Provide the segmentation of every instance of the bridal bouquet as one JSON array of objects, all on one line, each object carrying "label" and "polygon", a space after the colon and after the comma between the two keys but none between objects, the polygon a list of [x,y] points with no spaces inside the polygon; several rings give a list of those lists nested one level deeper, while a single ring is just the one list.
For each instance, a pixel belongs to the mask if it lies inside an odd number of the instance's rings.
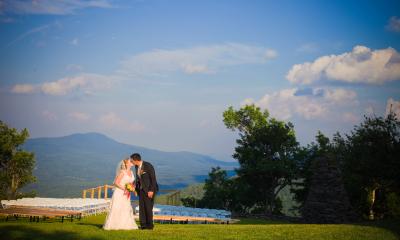
[{"label": "bridal bouquet", "polygon": [[125,196],[126,194],[129,200],[131,192],[134,192],[135,190],[135,188],[133,184],[131,183],[126,183],[125,186]]},{"label": "bridal bouquet", "polygon": [[134,191],[134,187],[132,183],[126,183],[125,185],[125,189],[130,192],[133,192]]}]

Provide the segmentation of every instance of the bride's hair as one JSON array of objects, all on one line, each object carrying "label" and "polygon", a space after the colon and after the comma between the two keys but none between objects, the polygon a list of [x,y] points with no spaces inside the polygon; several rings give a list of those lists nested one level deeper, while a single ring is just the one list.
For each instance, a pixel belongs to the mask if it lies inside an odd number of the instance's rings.
[{"label": "bride's hair", "polygon": [[127,170],[127,165],[130,160],[130,158],[126,158],[122,160],[121,160],[117,166],[116,172],[116,176],[118,176],[122,170]]},{"label": "bride's hair", "polygon": [[128,169],[127,168],[127,164],[130,162],[130,158],[126,158],[123,160],[124,166],[124,170]]}]

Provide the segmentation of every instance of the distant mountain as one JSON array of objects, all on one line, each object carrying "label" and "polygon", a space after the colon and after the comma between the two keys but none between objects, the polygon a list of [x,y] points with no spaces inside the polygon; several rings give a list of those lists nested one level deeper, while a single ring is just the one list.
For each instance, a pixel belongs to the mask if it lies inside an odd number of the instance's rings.
[{"label": "distant mountain", "polygon": [[38,182],[27,187],[26,190],[33,189],[37,191],[39,196],[55,197],[80,196],[83,189],[100,185],[112,183],[115,173],[117,163],[134,152],[139,152],[144,160],[150,162],[154,165],[161,188],[181,188],[193,183],[202,182],[212,167],[219,166],[224,169],[231,170],[237,167],[237,163],[220,161],[204,155],[188,152],[166,152],[120,143],[104,135],[96,133],[88,133],[84,134],[74,134],[69,136],[53,138],[42,138],[30,139],[24,144],[24,149],[35,153],[37,163],[33,174],[38,178]]}]

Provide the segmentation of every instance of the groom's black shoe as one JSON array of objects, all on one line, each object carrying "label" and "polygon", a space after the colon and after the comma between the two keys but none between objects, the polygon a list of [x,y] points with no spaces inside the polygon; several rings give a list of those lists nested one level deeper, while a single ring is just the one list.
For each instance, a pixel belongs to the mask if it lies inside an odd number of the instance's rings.
[{"label": "groom's black shoe", "polygon": [[145,228],[148,230],[153,230],[154,226],[152,225],[150,225]]},{"label": "groom's black shoe", "polygon": [[140,226],[139,229],[144,230],[153,230],[154,226]]}]

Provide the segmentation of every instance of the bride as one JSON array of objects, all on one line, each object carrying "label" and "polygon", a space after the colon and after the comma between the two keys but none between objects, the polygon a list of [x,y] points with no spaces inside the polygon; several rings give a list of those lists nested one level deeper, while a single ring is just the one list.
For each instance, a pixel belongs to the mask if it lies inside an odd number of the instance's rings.
[{"label": "bride", "polygon": [[131,169],[133,165],[129,159],[123,159],[119,164],[117,168],[116,175],[114,182],[115,189],[110,203],[110,210],[107,216],[103,229],[108,230],[124,230],[139,229],[135,221],[131,204],[130,197],[130,193],[126,188],[126,184],[133,183],[135,178]]}]

